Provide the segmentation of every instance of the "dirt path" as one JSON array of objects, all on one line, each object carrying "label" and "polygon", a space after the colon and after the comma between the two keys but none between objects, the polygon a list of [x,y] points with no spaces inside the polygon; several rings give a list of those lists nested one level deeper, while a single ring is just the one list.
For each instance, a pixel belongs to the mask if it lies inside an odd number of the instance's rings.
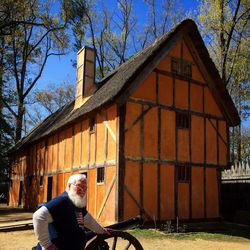
[{"label": "dirt path", "polygon": [[[245,250],[250,249],[250,240],[242,239],[242,241],[233,242],[217,241],[209,241],[197,239],[198,240],[180,240],[158,239],[152,239],[141,237],[137,237],[143,246],[145,250],[202,250]],[[29,250],[36,244],[36,240],[33,233],[33,230],[25,230],[27,231],[5,232],[0,232],[0,250]]]}]

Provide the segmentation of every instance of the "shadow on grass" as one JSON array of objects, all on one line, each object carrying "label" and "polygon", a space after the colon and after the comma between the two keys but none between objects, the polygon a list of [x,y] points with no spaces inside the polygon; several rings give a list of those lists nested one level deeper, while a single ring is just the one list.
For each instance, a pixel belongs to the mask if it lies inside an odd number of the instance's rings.
[{"label": "shadow on grass", "polygon": [[160,228],[155,228],[154,226],[146,225],[144,223],[143,229],[136,229],[131,232],[135,237],[139,236],[143,237],[156,238],[166,238],[178,240],[184,239],[185,240],[193,240],[197,239],[223,241],[235,241],[250,240],[250,226],[233,223],[225,221],[215,222],[210,222],[180,223],[178,227],[178,233],[176,229],[176,224],[172,224],[172,223],[168,221],[164,224],[162,224]]},{"label": "shadow on grass", "polygon": [[223,221],[221,222],[217,222],[197,223],[193,223],[187,224],[186,231],[187,232],[202,232],[214,234],[221,234],[229,236],[243,237],[249,239],[250,239],[250,226],[246,225],[238,224],[230,222]]}]

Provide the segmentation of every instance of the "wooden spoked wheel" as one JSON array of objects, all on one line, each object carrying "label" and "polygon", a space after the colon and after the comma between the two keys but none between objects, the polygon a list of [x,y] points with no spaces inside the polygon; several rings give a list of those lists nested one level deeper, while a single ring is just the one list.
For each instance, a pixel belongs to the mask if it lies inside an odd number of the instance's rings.
[{"label": "wooden spoked wheel", "polygon": [[85,249],[86,250],[107,250],[111,249],[114,250],[123,250],[121,249],[128,250],[134,250],[132,249],[139,250],[143,250],[143,248],[139,241],[133,236],[127,232],[119,231],[112,231],[110,235],[98,235],[94,240],[89,243]]}]

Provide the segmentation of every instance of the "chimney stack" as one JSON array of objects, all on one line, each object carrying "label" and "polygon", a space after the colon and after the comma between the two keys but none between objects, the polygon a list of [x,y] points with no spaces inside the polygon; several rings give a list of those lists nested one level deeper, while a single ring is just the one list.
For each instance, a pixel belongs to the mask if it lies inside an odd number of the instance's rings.
[{"label": "chimney stack", "polygon": [[86,46],[77,52],[77,80],[76,93],[75,104],[74,109],[76,109],[83,105],[93,94],[97,88],[95,84],[95,50],[92,48]]}]

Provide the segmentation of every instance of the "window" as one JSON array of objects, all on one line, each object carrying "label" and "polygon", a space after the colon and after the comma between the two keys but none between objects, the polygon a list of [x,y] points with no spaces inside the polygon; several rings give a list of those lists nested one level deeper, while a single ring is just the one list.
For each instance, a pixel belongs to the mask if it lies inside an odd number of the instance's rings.
[{"label": "window", "polygon": [[182,64],[182,75],[187,78],[192,78],[192,67],[191,63],[187,62],[188,61],[183,61]]},{"label": "window", "polygon": [[176,74],[180,74],[181,72],[181,63],[180,59],[173,57],[172,56],[171,63],[171,69],[172,73]]},{"label": "window", "polygon": [[171,70],[174,74],[182,76],[186,78],[192,78],[192,65],[191,63],[180,58],[172,57],[171,60]]},{"label": "window", "polygon": [[176,115],[176,124],[177,128],[185,129],[189,129],[190,127],[190,118],[189,114],[185,113],[183,113],[177,112]]},{"label": "window", "polygon": [[105,171],[104,167],[99,167],[101,168],[97,168],[97,183],[101,183],[104,182],[104,177],[105,173],[104,169]]},{"label": "window", "polygon": [[188,182],[190,181],[191,173],[191,168],[189,164],[178,164],[180,165],[176,165],[177,171],[177,181],[182,182]]},{"label": "window", "polygon": [[89,119],[89,131],[90,133],[94,133],[95,131],[95,117],[93,117]]}]

